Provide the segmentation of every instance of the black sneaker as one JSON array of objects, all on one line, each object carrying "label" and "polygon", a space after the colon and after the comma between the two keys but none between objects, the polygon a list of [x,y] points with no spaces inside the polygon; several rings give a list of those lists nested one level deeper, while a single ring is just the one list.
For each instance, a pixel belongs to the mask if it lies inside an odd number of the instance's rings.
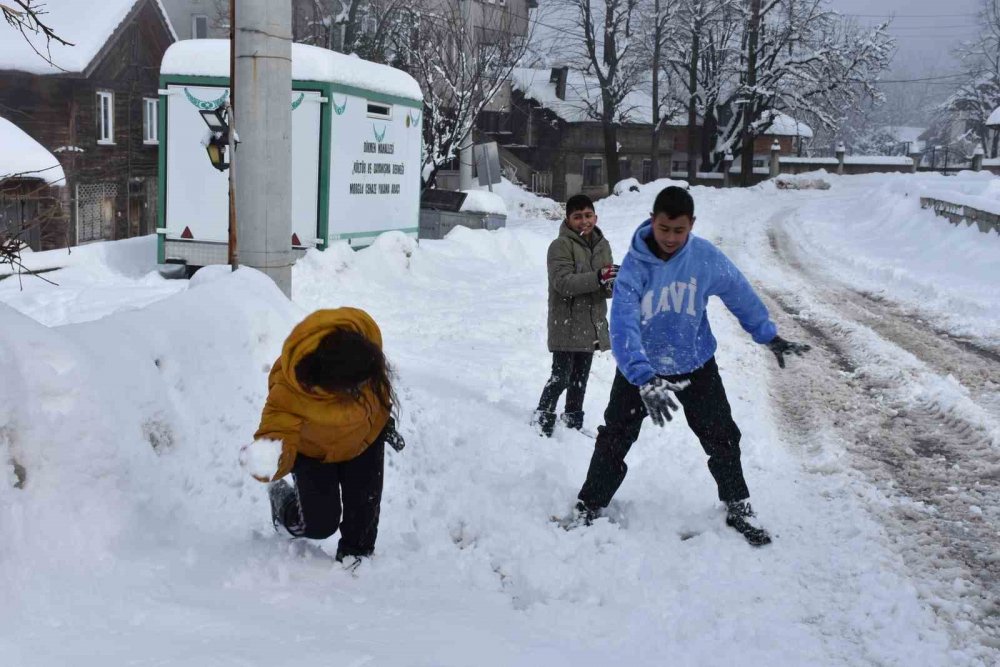
[{"label": "black sneaker", "polygon": [[769,534],[763,527],[759,525],[757,517],[748,500],[727,502],[727,509],[726,524],[741,533],[752,546],[761,546],[771,543],[771,538]]},{"label": "black sneaker", "polygon": [[540,435],[547,437],[551,437],[554,431],[556,420],[556,414],[550,411],[536,410],[533,414],[532,425],[536,426]]},{"label": "black sneaker", "polygon": [[283,527],[292,536],[301,531],[301,526],[297,523],[293,525],[285,525],[286,509],[289,503],[298,503],[296,490],[283,479],[268,484],[268,492],[271,508],[272,522],[276,532],[280,532]]},{"label": "black sneaker", "polygon": [[579,411],[577,412],[566,412],[561,415],[560,418],[563,423],[567,428],[575,430],[580,430],[583,428],[584,420],[584,411]]},{"label": "black sneaker", "polygon": [[567,515],[563,517],[553,516],[551,520],[567,531],[580,527],[591,526],[596,519],[600,517],[600,511],[588,508],[582,501],[578,501],[571,512]]}]

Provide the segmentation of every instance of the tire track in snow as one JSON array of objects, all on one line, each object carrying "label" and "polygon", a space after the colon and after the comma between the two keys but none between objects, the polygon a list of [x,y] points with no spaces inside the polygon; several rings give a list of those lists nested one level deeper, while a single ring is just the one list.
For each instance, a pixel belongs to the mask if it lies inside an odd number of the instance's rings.
[{"label": "tire track in snow", "polygon": [[785,212],[772,219],[768,239],[780,266],[786,266],[798,287],[789,291],[763,290],[785,325],[816,348],[807,371],[782,374],[776,392],[791,425],[805,448],[819,453],[822,440],[832,432],[846,443],[850,463],[889,498],[884,507],[870,504],[883,518],[924,599],[952,625],[955,645],[979,644],[987,665],[1000,658],[1000,555],[1000,452],[989,424],[979,423],[929,391],[913,391],[921,378],[905,368],[894,374],[877,370],[879,348],[864,346],[866,329],[940,374],[953,376],[991,417],[996,414],[996,386],[990,378],[1000,376],[1000,366],[991,350],[972,343],[963,345],[945,332],[936,332],[892,305],[819,279],[787,252],[781,233],[772,227]]}]

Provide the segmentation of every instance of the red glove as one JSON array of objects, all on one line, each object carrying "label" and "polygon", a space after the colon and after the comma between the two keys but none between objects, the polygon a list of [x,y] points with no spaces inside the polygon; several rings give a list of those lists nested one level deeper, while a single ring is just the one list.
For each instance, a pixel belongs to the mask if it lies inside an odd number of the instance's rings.
[{"label": "red glove", "polygon": [[618,265],[611,264],[602,268],[598,273],[599,284],[603,287],[613,283],[617,275],[619,269]]}]

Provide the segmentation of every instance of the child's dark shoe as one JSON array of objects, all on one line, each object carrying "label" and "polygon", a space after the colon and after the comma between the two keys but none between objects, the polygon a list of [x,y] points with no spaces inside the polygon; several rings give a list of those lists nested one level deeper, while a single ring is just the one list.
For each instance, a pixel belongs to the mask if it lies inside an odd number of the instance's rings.
[{"label": "child's dark shoe", "polygon": [[540,435],[547,437],[551,437],[553,433],[556,421],[556,414],[550,411],[536,410],[533,414],[532,425],[536,427]]},{"label": "child's dark shoe", "polygon": [[748,500],[727,502],[727,514],[726,521],[727,525],[740,532],[752,546],[761,546],[771,543],[771,536],[759,523],[758,519]]},{"label": "child's dark shoe", "polygon": [[566,412],[561,415],[561,420],[566,427],[570,429],[579,430],[583,429],[584,419],[584,411],[579,411],[577,412]]},{"label": "child's dark shoe", "polygon": [[301,529],[299,525],[287,526],[285,522],[288,507],[290,503],[298,503],[295,489],[283,479],[277,481],[269,483],[268,492],[271,508],[272,522],[276,532],[281,532],[283,528],[292,536],[296,536],[296,531]]}]

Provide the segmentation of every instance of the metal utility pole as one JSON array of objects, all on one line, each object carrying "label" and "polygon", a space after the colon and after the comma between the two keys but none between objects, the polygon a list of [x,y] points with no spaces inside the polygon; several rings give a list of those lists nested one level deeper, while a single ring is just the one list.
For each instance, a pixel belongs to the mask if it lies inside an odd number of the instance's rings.
[{"label": "metal utility pole", "polygon": [[751,21],[749,30],[746,85],[747,95],[744,101],[742,131],[741,178],[741,186],[745,187],[749,186],[753,173],[754,138],[751,134],[751,125],[754,105],[756,97],[757,73],[756,71],[760,24],[761,0],[751,0]]},{"label": "metal utility pole", "polygon": [[233,100],[239,123],[239,169],[235,175],[237,221],[243,263],[269,275],[287,296],[291,295],[292,238],[291,220],[292,160],[291,149],[291,0],[235,0],[233,78]]}]

